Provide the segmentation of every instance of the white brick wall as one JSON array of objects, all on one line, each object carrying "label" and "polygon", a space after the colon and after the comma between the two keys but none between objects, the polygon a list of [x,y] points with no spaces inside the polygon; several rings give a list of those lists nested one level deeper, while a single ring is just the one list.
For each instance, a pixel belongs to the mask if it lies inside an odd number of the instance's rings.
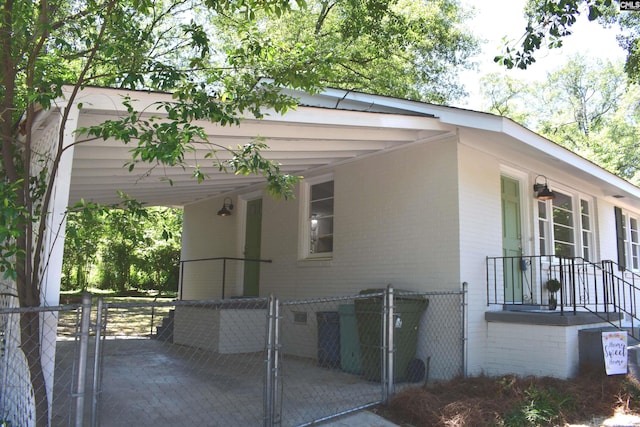
[{"label": "white brick wall", "polygon": [[[381,155],[376,155],[338,166],[333,170],[318,171],[318,175],[333,173],[335,185],[334,253],[331,260],[298,260],[300,196],[290,201],[275,200],[267,196],[263,198],[262,258],[274,260],[272,264],[262,264],[260,291],[262,297],[272,293],[284,300],[355,294],[364,289],[385,287],[391,283],[398,289],[425,291],[460,289],[462,282],[468,282],[467,339],[467,372],[471,374],[511,372],[568,376],[577,364],[577,335],[559,329],[513,325],[489,325],[484,320],[484,312],[489,309],[486,298],[486,257],[502,255],[500,180],[502,168],[507,167],[523,174],[522,207],[525,220],[523,224],[525,253],[534,253],[533,202],[529,179],[539,173],[549,174],[568,188],[573,188],[596,198],[596,220],[601,233],[595,233],[604,258],[615,259],[615,242],[612,205],[597,198],[603,196],[600,191],[568,173],[521,156],[516,148],[497,153],[490,151],[495,147],[487,134],[464,134],[460,142],[455,138],[418,144]],[[228,218],[215,217],[215,213],[222,204],[222,198],[185,207],[183,259],[212,256],[243,256],[238,241],[241,211]],[[199,272],[194,288],[184,293],[185,297],[202,298],[211,286],[206,272]],[[511,343],[532,331],[539,335],[534,346],[530,341],[514,347]],[[300,341],[300,355],[312,356],[314,346]],[[550,351],[557,363],[535,362]],[[237,283],[227,285],[239,294],[242,288],[239,273]],[[301,336],[314,337],[304,328],[300,328]],[[505,351],[506,357],[498,358]]]},{"label": "white brick wall", "polygon": [[177,344],[186,345],[214,351],[222,354],[237,353],[259,352],[264,350],[267,314],[265,309],[244,309],[180,306],[175,309],[173,340]]},{"label": "white brick wall", "polygon": [[416,290],[443,289],[458,289],[460,285],[457,267],[458,253],[457,198],[455,170],[455,143],[450,140],[396,151],[385,156],[376,156],[338,167],[334,173],[335,189],[334,252],[332,261],[298,261],[298,201],[284,202],[264,198],[265,209],[263,217],[263,257],[274,259],[274,263],[263,269],[261,293],[275,292],[282,298],[296,298],[351,294],[366,288],[381,288],[392,282],[397,288]]},{"label": "white brick wall", "polygon": [[467,146],[459,145],[460,204],[461,228],[460,235],[461,279],[468,283],[467,339],[468,357],[467,371],[471,374],[481,374],[484,365],[486,350],[486,324],[484,320],[484,313],[487,309],[486,284],[486,256],[502,256],[500,181],[500,166],[497,159]]},{"label": "white brick wall", "polygon": [[487,355],[484,365],[484,373],[491,376],[514,374],[521,376],[533,375],[538,376],[551,376],[559,378],[570,378],[576,375],[579,361],[578,336],[578,331],[587,328],[607,327],[606,323],[576,326],[547,326],[492,322],[488,322]]},{"label": "white brick wall", "polygon": [[[217,216],[217,211],[222,207],[223,199],[214,199],[184,207],[184,225],[182,235],[182,247],[181,260],[193,260],[217,257],[238,257],[237,240],[237,230],[238,216],[234,215],[226,217]],[[182,298],[186,300],[211,299],[220,299],[222,294],[222,261],[205,261],[201,262],[188,262],[183,265],[184,282],[190,285],[183,288]],[[235,278],[236,271],[232,262],[228,264],[227,279],[225,297],[239,295]],[[235,198],[232,203],[236,204]]]}]

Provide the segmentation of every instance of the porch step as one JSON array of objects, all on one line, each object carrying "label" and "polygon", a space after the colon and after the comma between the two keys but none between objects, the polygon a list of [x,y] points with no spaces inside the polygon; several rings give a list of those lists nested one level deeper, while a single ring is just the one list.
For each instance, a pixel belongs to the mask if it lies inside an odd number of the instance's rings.
[{"label": "porch step", "polygon": [[548,310],[548,306],[544,305],[528,304],[503,304],[503,311],[531,311]]},{"label": "porch step", "polygon": [[173,342],[174,322],[175,310],[173,309],[169,311],[167,316],[163,317],[161,325],[156,328],[156,334],[154,334],[152,338],[160,340],[171,343]]}]

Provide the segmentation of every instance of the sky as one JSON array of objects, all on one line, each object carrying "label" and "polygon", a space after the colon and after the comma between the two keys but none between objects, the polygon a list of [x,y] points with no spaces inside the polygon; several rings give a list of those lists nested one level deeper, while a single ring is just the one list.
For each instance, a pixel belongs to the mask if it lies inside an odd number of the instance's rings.
[{"label": "sky", "polygon": [[482,101],[479,90],[479,78],[491,72],[500,72],[519,79],[533,81],[544,80],[547,73],[556,69],[563,65],[568,57],[576,53],[582,53],[597,58],[613,60],[624,60],[625,52],[619,47],[615,38],[617,30],[604,28],[596,22],[590,22],[582,15],[573,27],[573,34],[565,38],[563,48],[536,52],[536,62],[526,70],[507,70],[493,62],[493,58],[502,52],[502,39],[506,37],[511,40],[518,40],[524,32],[526,22],[523,16],[525,0],[460,0],[467,7],[474,7],[477,16],[470,22],[475,36],[487,41],[481,45],[482,53],[472,59],[479,64],[479,71],[461,73],[461,80],[470,96],[452,104],[459,107],[477,110],[482,109]]}]

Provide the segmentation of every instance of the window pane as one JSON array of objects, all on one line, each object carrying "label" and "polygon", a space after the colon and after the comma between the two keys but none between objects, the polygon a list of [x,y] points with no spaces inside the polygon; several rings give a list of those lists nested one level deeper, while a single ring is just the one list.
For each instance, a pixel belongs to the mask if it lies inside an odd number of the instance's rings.
[{"label": "window pane", "polygon": [[581,200],[581,209],[582,229],[585,230],[589,230],[591,229],[590,225],[589,210],[589,204],[585,200]]},{"label": "window pane", "polygon": [[538,222],[539,226],[539,251],[540,255],[546,255],[546,221],[541,220]]},{"label": "window pane", "polygon": [[334,205],[334,199],[325,199],[322,200],[311,202],[311,215],[320,217],[331,216],[333,215]]},{"label": "window pane", "polygon": [[573,226],[573,221],[572,212],[554,208],[553,215],[553,219],[555,224],[561,224],[567,226]]},{"label": "window pane", "polygon": [[556,191],[554,192],[556,196],[553,200],[553,204],[554,210],[555,212],[555,208],[559,208],[563,210],[570,211],[572,210],[571,196]]},{"label": "window pane", "polygon": [[311,254],[324,253],[331,253],[333,250],[333,225],[334,203],[334,181],[329,181],[310,186],[310,204],[309,208],[310,218],[310,246],[309,250]]},{"label": "window pane", "polygon": [[329,198],[333,198],[334,194],[334,183],[335,182],[331,181],[326,182],[314,185],[311,188],[311,199],[312,201]]},{"label": "window pane", "polygon": [[559,242],[555,242],[555,255],[559,256],[570,257],[574,257],[574,246],[572,245],[567,244]]},{"label": "window pane", "polygon": [[538,215],[540,219],[546,219],[547,216],[546,211],[546,202],[542,201],[538,201]]},{"label": "window pane", "polygon": [[560,241],[570,243],[574,243],[574,236],[573,229],[571,228],[560,225],[554,225],[554,235],[555,241]]}]

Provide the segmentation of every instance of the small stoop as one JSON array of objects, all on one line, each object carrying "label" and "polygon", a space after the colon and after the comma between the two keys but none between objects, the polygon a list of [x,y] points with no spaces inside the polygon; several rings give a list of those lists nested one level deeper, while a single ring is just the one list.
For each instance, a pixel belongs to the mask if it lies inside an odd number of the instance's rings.
[{"label": "small stoop", "polygon": [[161,325],[156,328],[156,334],[154,334],[152,338],[167,342],[173,343],[174,323],[175,310],[173,309],[169,311],[167,316],[163,317]]}]

